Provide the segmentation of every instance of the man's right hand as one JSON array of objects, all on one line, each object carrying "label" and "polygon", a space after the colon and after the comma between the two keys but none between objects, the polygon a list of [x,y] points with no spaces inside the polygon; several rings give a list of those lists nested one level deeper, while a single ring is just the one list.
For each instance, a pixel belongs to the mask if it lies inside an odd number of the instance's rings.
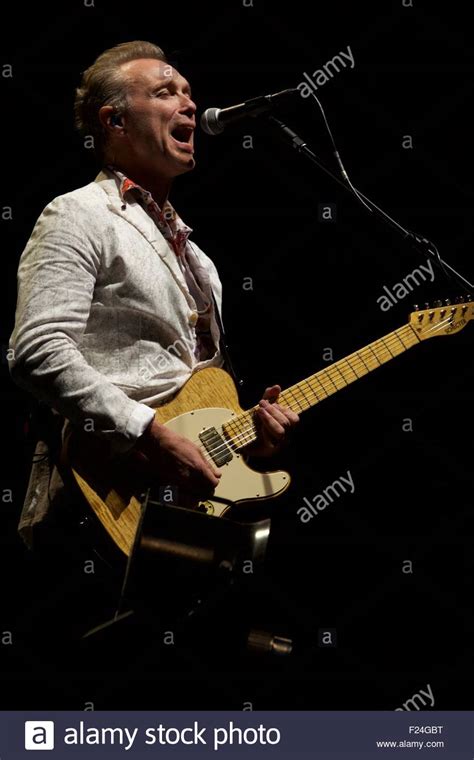
[{"label": "man's right hand", "polygon": [[166,482],[194,495],[198,499],[205,499],[212,496],[222,474],[211,462],[207,461],[202,451],[193,442],[153,419],[149,426],[136,442],[134,450],[147,458],[151,472],[163,478]]}]

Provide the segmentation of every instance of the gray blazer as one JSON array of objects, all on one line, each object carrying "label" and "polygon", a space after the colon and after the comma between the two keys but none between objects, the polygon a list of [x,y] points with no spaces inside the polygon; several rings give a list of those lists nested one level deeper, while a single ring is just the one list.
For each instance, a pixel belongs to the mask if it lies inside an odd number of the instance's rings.
[{"label": "gray blazer", "polygon": [[[113,452],[126,452],[153,418],[152,406],[157,406],[178,391],[194,371],[209,366],[223,366],[223,358],[219,348],[219,328],[215,318],[211,319],[211,335],[217,352],[210,359],[198,362],[195,356],[197,309],[176,256],[154,222],[139,202],[128,194],[125,201],[120,197],[118,177],[104,168],[92,183],[53,199],[39,217],[20,260],[18,272],[18,296],[14,329],[10,339],[10,371],[15,382],[48,404],[61,416],[109,441]],[[22,517],[31,525],[47,511],[45,500],[45,481],[52,476],[43,469],[41,475],[30,481]],[[207,289],[212,288],[220,312],[222,307],[222,287],[214,262],[194,243],[189,240],[196,265]]]}]

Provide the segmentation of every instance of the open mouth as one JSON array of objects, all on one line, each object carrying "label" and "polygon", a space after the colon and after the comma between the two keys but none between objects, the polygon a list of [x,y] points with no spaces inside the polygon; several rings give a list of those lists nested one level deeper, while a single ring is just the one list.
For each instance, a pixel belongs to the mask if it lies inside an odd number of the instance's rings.
[{"label": "open mouth", "polygon": [[178,145],[182,148],[191,152],[193,151],[192,142],[193,128],[191,127],[181,125],[174,128],[171,132],[171,136]]}]

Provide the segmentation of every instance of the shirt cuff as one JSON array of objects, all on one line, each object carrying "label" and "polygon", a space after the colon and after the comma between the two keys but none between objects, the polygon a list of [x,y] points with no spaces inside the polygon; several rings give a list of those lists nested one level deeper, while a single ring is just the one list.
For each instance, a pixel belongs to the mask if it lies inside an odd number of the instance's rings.
[{"label": "shirt cuff", "polygon": [[155,416],[154,410],[149,406],[137,402],[135,407],[128,419],[123,431],[123,435],[119,441],[114,441],[113,448],[117,453],[124,453],[131,449],[137,440],[143,433]]}]

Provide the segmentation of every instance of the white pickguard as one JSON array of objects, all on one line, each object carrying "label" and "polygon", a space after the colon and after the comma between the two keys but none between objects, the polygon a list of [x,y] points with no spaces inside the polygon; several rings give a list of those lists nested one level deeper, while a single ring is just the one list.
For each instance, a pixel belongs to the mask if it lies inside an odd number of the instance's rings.
[{"label": "white pickguard", "polygon": [[[257,472],[248,467],[243,456],[239,453],[234,451],[232,460],[219,467],[222,474],[220,481],[214,492],[214,496],[233,502],[270,498],[279,495],[289,486],[290,480],[289,474],[283,471],[279,471],[264,473]],[[182,414],[166,422],[166,426],[201,446],[199,435],[202,431],[213,426],[221,434],[221,425],[237,415],[227,408],[204,408]],[[204,502],[209,513],[220,516],[225,512],[229,505],[222,502],[211,500]]]}]

